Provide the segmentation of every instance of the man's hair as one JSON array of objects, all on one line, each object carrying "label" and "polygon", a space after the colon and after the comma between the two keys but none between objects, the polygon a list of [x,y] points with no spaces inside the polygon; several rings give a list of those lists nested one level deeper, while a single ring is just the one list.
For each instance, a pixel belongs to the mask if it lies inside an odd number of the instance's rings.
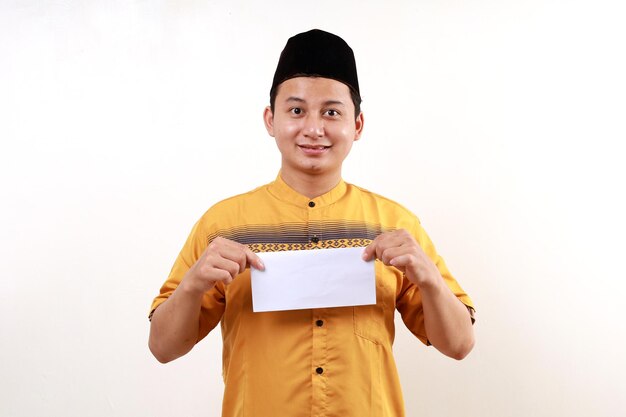
[{"label": "man's hair", "polygon": [[[362,100],[360,94],[353,89],[352,87],[348,86],[350,93],[351,98],[354,105],[355,111],[354,118],[357,118],[361,112],[360,108]],[[278,91],[280,87],[280,84],[273,88],[270,92],[270,107],[273,115],[275,108],[275,102]],[[317,77],[314,75],[303,75],[302,76]]]}]

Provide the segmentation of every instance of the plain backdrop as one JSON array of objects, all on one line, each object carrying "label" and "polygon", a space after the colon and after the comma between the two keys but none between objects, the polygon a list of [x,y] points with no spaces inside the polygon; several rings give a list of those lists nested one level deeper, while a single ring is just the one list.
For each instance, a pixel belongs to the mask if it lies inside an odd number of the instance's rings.
[{"label": "plain backdrop", "polygon": [[222,391],[220,331],[213,332],[188,355],[167,365],[158,364],[147,349],[149,308],[195,220],[213,203],[275,179],[280,156],[261,121],[277,59],[289,36],[316,27],[340,34],[356,51],[366,128],[344,166],[344,179],[403,203],[418,215],[448,265],[477,305],[476,348],[460,363],[422,345],[398,322],[395,347],[408,416],[626,416],[625,374],[624,265],[625,255],[624,151],[626,103],[625,8],[620,1],[499,0],[255,2],[231,1],[54,1],[0,0],[0,415],[4,417],[61,416],[220,416]]}]

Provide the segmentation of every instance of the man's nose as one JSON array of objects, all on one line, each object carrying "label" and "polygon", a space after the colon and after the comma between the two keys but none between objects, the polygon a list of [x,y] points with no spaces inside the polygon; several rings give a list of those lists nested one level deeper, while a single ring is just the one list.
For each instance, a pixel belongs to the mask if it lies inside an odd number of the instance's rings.
[{"label": "man's nose", "polygon": [[304,132],[306,136],[313,137],[320,137],[324,136],[324,123],[323,119],[319,115],[309,113],[305,120]]}]

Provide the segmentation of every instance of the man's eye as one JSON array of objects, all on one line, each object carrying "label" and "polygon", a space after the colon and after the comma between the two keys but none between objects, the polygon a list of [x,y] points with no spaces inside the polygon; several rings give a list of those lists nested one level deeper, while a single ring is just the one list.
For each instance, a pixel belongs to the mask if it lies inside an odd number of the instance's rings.
[{"label": "man's eye", "polygon": [[292,107],[291,112],[294,114],[298,115],[302,113],[302,109],[300,108],[293,108]]},{"label": "man's eye", "polygon": [[330,109],[331,110],[327,110],[326,114],[327,112],[328,115],[333,117],[339,115],[339,113],[335,110]]}]

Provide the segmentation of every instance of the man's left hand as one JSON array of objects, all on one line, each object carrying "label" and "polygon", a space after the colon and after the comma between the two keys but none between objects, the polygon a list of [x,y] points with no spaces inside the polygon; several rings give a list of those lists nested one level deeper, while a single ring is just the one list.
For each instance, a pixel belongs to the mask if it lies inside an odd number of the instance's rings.
[{"label": "man's left hand", "polygon": [[436,285],[441,278],[441,276],[436,266],[425,253],[409,232],[404,229],[399,229],[394,231],[382,233],[369,245],[365,249],[363,255],[363,259],[367,261],[376,258],[380,260],[386,265],[395,267],[405,274],[406,278],[421,288]]}]

